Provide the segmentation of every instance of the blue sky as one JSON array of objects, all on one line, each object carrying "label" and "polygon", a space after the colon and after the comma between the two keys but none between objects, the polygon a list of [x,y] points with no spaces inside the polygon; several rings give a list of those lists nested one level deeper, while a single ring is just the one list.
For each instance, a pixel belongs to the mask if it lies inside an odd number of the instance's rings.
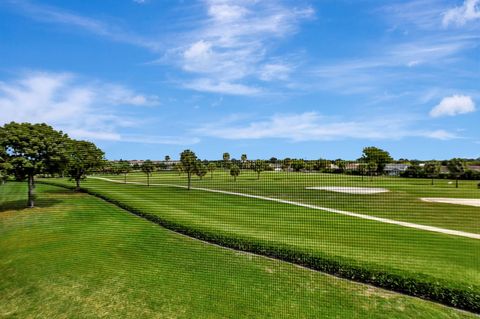
[{"label": "blue sky", "polygon": [[203,0],[197,1],[131,0],[75,1],[5,0],[0,3],[0,124],[11,121],[46,122],[76,138],[92,140],[104,150],[108,159],[162,159],[167,154],[176,159],[183,149],[190,148],[202,158],[215,159],[229,151],[234,159],[245,153],[251,158],[359,158],[363,147],[373,145],[386,149],[396,158],[439,159],[455,157],[480,157],[480,0],[342,1],[338,0],[258,1]]}]

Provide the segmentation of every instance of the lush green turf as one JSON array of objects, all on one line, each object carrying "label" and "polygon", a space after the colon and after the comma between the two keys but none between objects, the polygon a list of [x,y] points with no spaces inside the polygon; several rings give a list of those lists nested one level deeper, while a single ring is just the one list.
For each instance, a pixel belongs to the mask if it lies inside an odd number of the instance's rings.
[{"label": "lush green turf", "polygon": [[112,205],[85,194],[75,194],[67,190],[45,185],[38,185],[39,197],[37,209],[21,209],[26,200],[26,188],[24,184],[10,183],[0,187],[0,318],[141,318],[280,318],[467,318],[473,315],[425,301],[342,280],[282,262],[232,251],[207,244],[176,234],[128,213]]},{"label": "lush green turf", "polygon": [[[366,176],[362,182],[362,177],[336,174],[302,173],[266,172],[261,174],[260,180],[256,181],[256,174],[250,171],[242,171],[236,182],[223,171],[215,171],[213,180],[208,174],[202,181],[195,177],[192,185],[197,186],[279,198],[377,216],[398,220],[476,233],[480,233],[480,207],[423,202],[418,198],[427,197],[472,198],[480,199],[480,191],[477,187],[478,181],[460,181],[460,186],[457,190],[454,184],[448,184],[449,180],[436,180],[432,187],[430,179],[412,179],[393,177],[374,177],[372,180]],[[383,187],[391,192],[373,195],[357,195],[318,190],[308,190],[304,188],[314,186]],[[156,172],[151,179],[151,183],[169,183],[186,185],[186,177],[173,172]],[[139,173],[134,173],[128,175],[128,181],[146,182],[145,174]],[[123,176],[115,176],[108,177],[123,180]]]},{"label": "lush green turf", "polygon": [[201,231],[220,234],[235,238],[241,238],[261,243],[295,250],[329,258],[346,260],[350,263],[392,273],[409,276],[426,275],[441,281],[446,281],[468,288],[473,286],[477,293],[480,286],[480,240],[447,235],[386,224],[284,204],[235,196],[169,187],[147,187],[142,185],[120,184],[90,179],[82,184],[87,188],[141,210]]}]

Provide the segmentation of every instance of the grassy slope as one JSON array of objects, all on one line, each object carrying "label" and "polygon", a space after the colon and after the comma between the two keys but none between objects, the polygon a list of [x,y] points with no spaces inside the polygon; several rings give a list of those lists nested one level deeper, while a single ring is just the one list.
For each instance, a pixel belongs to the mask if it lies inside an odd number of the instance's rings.
[{"label": "grassy slope", "polygon": [[197,229],[235,237],[251,239],[264,243],[289,247],[301,251],[336,258],[347,258],[355,263],[373,268],[401,274],[425,274],[439,279],[457,283],[465,287],[472,285],[480,286],[480,241],[471,239],[434,233],[329,213],[325,213],[305,208],[242,197],[167,187],[149,187],[138,185],[125,185],[90,179],[82,185],[105,195],[142,210]]},{"label": "grassy slope", "polygon": [[[431,186],[431,180],[384,177],[375,177],[372,182],[367,176],[362,183],[361,177],[335,174],[268,172],[262,173],[260,181],[256,181],[256,174],[250,171],[243,171],[234,184],[232,177],[221,171],[216,171],[214,179],[210,179],[210,174],[202,180],[194,177],[193,182],[194,186],[233,191],[274,197],[345,210],[416,223],[476,233],[480,233],[480,207],[423,202],[418,199],[424,197],[480,198],[480,192],[475,181],[460,181],[460,186],[457,190],[454,184],[448,184],[449,180],[436,180],[435,185]],[[389,193],[370,195],[355,195],[316,190],[304,190],[312,186],[382,187],[389,189]],[[186,184],[186,178],[175,173],[155,173],[152,179],[152,183],[163,183]],[[145,175],[141,173],[133,173],[128,176],[129,181],[145,182]],[[123,179],[123,176],[109,176],[109,178]]]},{"label": "grassy slope", "polygon": [[0,187],[0,297],[0,317],[17,318],[96,318],[100,317],[127,318],[152,317],[165,318],[233,318],[247,317],[346,318],[468,318],[472,315],[424,301],[341,280],[281,262],[222,249],[168,231],[95,198],[46,185],[39,185],[39,209],[19,209],[25,201],[25,185],[11,183]]}]

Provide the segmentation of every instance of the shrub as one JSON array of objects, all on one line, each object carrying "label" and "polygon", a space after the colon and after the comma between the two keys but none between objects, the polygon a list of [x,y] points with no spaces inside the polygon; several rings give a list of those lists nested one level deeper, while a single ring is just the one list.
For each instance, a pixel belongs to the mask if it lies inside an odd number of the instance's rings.
[{"label": "shrub", "polygon": [[[426,275],[401,272],[393,269],[381,268],[377,265],[369,264],[362,264],[350,259],[318,253],[304,252],[290,245],[258,241],[246,237],[230,235],[199,229],[175,222],[144,211],[107,196],[98,191],[87,188],[81,188],[81,191],[100,198],[117,206],[129,212],[173,231],[211,243],[234,249],[274,258],[324,272],[339,277],[376,286],[382,288],[441,303],[446,305],[473,312],[480,313],[480,287],[474,286],[466,286],[442,280]],[[70,189],[75,189],[74,185],[66,185],[49,181],[37,181],[40,183],[63,187]]]}]

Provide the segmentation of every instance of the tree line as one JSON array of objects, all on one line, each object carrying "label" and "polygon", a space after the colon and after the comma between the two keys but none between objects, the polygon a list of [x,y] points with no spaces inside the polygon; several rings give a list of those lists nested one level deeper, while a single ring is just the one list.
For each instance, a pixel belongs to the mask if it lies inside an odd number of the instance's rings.
[{"label": "tree line", "polygon": [[0,174],[3,184],[9,175],[20,181],[27,181],[28,187],[28,194],[27,207],[35,207],[35,176],[40,175],[54,175],[67,176],[76,182],[77,191],[80,187],[80,182],[86,175],[102,166],[104,162],[104,152],[91,142],[72,139],[61,131],[54,130],[50,125],[42,124],[18,123],[12,122],[0,127]]},{"label": "tree line", "polygon": [[[129,173],[136,168],[146,174],[148,187],[150,184],[150,177],[155,170],[168,168],[171,158],[167,155],[164,162],[155,164],[149,160],[144,161],[141,165],[133,166],[127,161],[121,161],[113,163],[105,160],[103,151],[92,142],[73,139],[61,131],[57,131],[47,124],[36,124],[11,122],[0,128],[0,182],[4,183],[10,175],[20,181],[27,181],[28,187],[28,207],[35,207],[35,177],[39,175],[68,177],[76,182],[76,189],[80,191],[80,182],[89,174],[100,171],[106,173],[123,174],[125,184]],[[201,179],[209,173],[213,176],[213,172],[219,168],[229,172],[235,182],[242,169],[249,169],[256,172],[258,180],[263,171],[274,170],[273,165],[280,165],[282,170],[303,171],[312,171],[355,174],[375,176],[383,174],[387,164],[392,163],[393,159],[388,152],[376,147],[370,146],[363,149],[362,156],[358,159],[353,168],[347,166],[352,163],[340,159],[333,161],[322,159],[314,161],[287,158],[283,160],[279,160],[273,157],[269,160],[248,160],[247,155],[242,153],[240,160],[232,159],[228,152],[223,153],[221,161],[212,161],[200,160],[193,151],[186,149],[180,155],[180,161],[171,166],[180,174],[186,174],[188,182],[188,189],[190,189],[192,176],[196,175]],[[459,179],[480,179],[480,173],[467,169],[464,160],[456,158],[445,162],[429,161],[422,166],[414,162],[400,175],[406,177],[427,177],[432,179],[440,177],[455,178],[457,188]],[[442,164],[447,167],[449,174],[440,171]]]}]

